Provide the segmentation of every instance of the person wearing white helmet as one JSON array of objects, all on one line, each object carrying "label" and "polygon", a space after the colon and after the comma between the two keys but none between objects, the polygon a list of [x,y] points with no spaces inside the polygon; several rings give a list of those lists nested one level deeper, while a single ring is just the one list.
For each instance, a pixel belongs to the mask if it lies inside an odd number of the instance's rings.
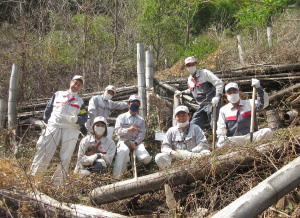
[{"label": "person wearing white helmet", "polygon": [[128,103],[129,111],[118,116],[116,121],[115,128],[115,132],[119,140],[117,144],[117,154],[115,158],[114,174],[115,178],[119,179],[121,175],[125,172],[127,164],[130,160],[129,156],[130,150],[135,149],[137,159],[145,164],[151,163],[152,158],[148,152],[145,148],[143,141],[145,137],[146,132],[144,119],[137,114],[138,109],[140,105],[140,99],[138,95],[133,95],[129,97]]},{"label": "person wearing white helmet", "polygon": [[[236,145],[240,146],[248,144],[250,141],[250,129],[252,104],[252,99],[244,100],[241,99],[241,91],[240,91],[237,83],[230,82],[225,87],[225,95],[230,102],[221,108],[217,125],[217,134],[218,140],[217,147],[221,147],[227,145]],[[252,79],[252,86],[255,86],[257,89],[257,99],[255,103],[255,111],[259,111],[268,106],[269,102],[269,96],[260,85],[260,81],[256,79]],[[273,135],[273,131],[269,128],[265,128],[258,130],[257,121],[255,118],[253,138],[253,142],[263,141],[264,140],[271,139]]]},{"label": "person wearing white helmet", "polygon": [[[213,127],[213,112],[212,107],[216,105],[216,121],[218,118],[219,110],[221,106],[220,98],[222,97],[224,84],[217,76],[210,71],[206,69],[197,69],[197,62],[196,58],[192,56],[185,59],[185,66],[190,75],[188,79],[188,86],[189,88],[183,91],[176,91],[175,95],[184,94],[188,94],[192,93],[193,97],[200,106],[197,110],[193,115],[191,122],[192,123],[196,124],[202,129],[205,123],[209,120],[211,127]],[[206,104],[210,102],[212,104]]]},{"label": "person wearing white helmet", "polygon": [[115,144],[113,140],[107,137],[107,122],[105,118],[101,116],[97,116],[94,120],[92,127],[93,133],[83,138],[80,143],[79,147],[78,154],[77,164],[74,171],[76,173],[88,175],[92,173],[100,173],[106,170],[109,165],[111,164],[115,154],[116,148]]},{"label": "person wearing white helmet", "polygon": [[189,122],[191,116],[189,113],[189,109],[183,105],[179,105],[175,110],[175,118],[177,122],[177,126],[171,127],[167,132],[162,143],[161,152],[163,153],[158,153],[155,157],[155,161],[159,167],[159,168],[164,169],[172,165],[171,164],[172,160],[176,160],[191,158],[198,158],[208,154],[210,154],[207,141],[204,133],[198,125]]},{"label": "person wearing white helmet", "polygon": [[79,130],[79,125],[84,125],[88,117],[83,100],[78,96],[78,92],[82,89],[84,82],[83,76],[77,75],[70,81],[70,88],[66,91],[59,91],[55,93],[49,102],[45,110],[43,119],[47,125],[44,134],[42,134],[37,142],[37,151],[32,163],[30,173],[32,175],[45,172],[55,152],[58,145],[60,145],[60,158],[61,160],[53,177],[54,179],[54,184],[59,185],[63,180],[66,171],[68,170],[72,155],[74,151],[80,131]]},{"label": "person wearing white helmet", "polygon": [[[111,112],[111,110],[123,110],[128,108],[126,107],[128,107],[126,102],[116,102],[111,100],[111,98],[115,95],[116,91],[115,87],[111,85],[109,85],[104,89],[104,94],[92,97],[89,102],[88,109],[89,120],[86,124],[86,127],[90,133],[92,130],[91,128],[94,118],[98,116],[102,116],[107,119],[109,116]],[[106,137],[112,138],[113,132],[114,132],[114,128],[112,127],[108,127],[108,136]]]}]

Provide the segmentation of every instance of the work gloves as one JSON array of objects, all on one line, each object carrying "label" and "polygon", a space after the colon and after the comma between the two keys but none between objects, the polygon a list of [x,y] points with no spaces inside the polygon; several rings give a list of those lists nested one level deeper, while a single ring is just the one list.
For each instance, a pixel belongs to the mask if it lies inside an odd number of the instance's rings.
[{"label": "work gloves", "polygon": [[73,116],[69,116],[68,119],[69,119],[71,123],[75,123],[79,120],[78,119],[77,115],[71,115]]},{"label": "work gloves", "polygon": [[203,150],[199,153],[190,152],[186,150],[176,150],[174,156],[176,159],[181,160],[192,158],[199,158],[204,156],[210,154],[210,151],[208,150]]},{"label": "work gloves", "polygon": [[251,86],[258,88],[260,87],[260,81],[258,79],[252,78],[252,82]]},{"label": "work gloves", "polygon": [[174,94],[176,95],[174,96],[178,96],[182,94],[182,92],[178,90],[176,90]]},{"label": "work gloves", "polygon": [[211,102],[212,104],[212,106],[217,106],[220,99],[220,97],[213,97]]}]

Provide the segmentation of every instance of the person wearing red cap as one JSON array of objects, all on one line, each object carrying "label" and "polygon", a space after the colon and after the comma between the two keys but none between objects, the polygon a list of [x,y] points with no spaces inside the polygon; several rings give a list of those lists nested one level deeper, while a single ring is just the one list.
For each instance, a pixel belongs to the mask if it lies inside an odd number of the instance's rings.
[{"label": "person wearing red cap", "polygon": [[[219,118],[217,124],[217,136],[218,138],[217,147],[221,147],[227,145],[231,146],[236,145],[240,146],[248,144],[250,141],[250,125],[251,121],[252,99],[242,100],[241,97],[241,91],[240,91],[237,83],[230,82],[225,87],[225,95],[228,99],[229,103],[222,107],[220,110]],[[252,81],[252,86],[255,86],[257,90],[257,99],[255,103],[255,111],[259,111],[268,106],[269,102],[269,98],[268,95],[260,85],[260,81],[253,78]],[[269,128],[265,128],[258,130],[257,121],[255,118],[253,138],[253,142],[257,142],[269,139],[271,139],[273,135],[273,131]]]},{"label": "person wearing red cap", "polygon": [[[88,107],[88,111],[89,119],[86,124],[86,128],[87,128],[89,132],[93,132],[91,128],[94,118],[98,116],[102,116],[107,119],[109,116],[111,112],[111,110],[123,110],[128,108],[128,106],[126,102],[116,102],[111,100],[111,98],[115,95],[116,91],[115,87],[111,85],[109,85],[104,89],[104,94],[100,95],[94,96],[90,99]],[[113,132],[114,132],[114,128],[112,127],[108,127],[108,136],[106,137],[112,138]]]},{"label": "person wearing red cap", "polygon": [[54,181],[54,184],[59,185],[62,181],[66,171],[68,170],[72,155],[74,151],[80,131],[79,130],[79,125],[83,125],[87,120],[88,117],[83,100],[78,96],[78,92],[82,89],[84,82],[83,76],[77,75],[70,81],[70,88],[66,91],[60,91],[56,92],[48,103],[44,113],[44,121],[47,125],[44,133],[42,134],[37,142],[37,151],[32,163],[30,173],[32,175],[45,172],[55,152],[58,145],[60,145],[60,158],[61,160],[53,177]]},{"label": "person wearing red cap", "polygon": [[101,173],[111,164],[115,154],[116,148],[115,144],[113,140],[107,137],[107,122],[105,118],[101,116],[97,116],[94,120],[92,127],[92,133],[82,139],[79,146],[77,164],[74,171],[76,173],[88,175],[92,173]]},{"label": "person wearing red cap", "polygon": [[[212,107],[216,106],[217,111],[216,115],[218,119],[219,110],[221,105],[220,98],[222,97],[224,84],[219,78],[210,71],[206,69],[197,69],[197,62],[196,58],[192,56],[185,59],[185,66],[190,75],[188,79],[188,89],[183,91],[178,91],[175,93],[176,95],[183,94],[189,94],[191,93],[196,101],[200,106],[197,110],[193,115],[191,122],[197,125],[202,129],[205,123],[209,120],[211,127],[213,127],[213,114]],[[206,104],[210,102],[212,104]]]},{"label": "person wearing red cap", "polygon": [[159,167],[159,168],[164,169],[172,165],[171,164],[172,160],[177,159],[198,158],[208,154],[210,154],[207,141],[203,131],[201,130],[199,126],[195,124],[189,123],[190,116],[188,108],[184,105],[180,105],[175,109],[175,113],[174,115],[177,122],[177,126],[171,127],[167,132],[162,143],[161,152],[155,156],[155,161]]},{"label": "person wearing red cap", "polygon": [[128,102],[129,111],[118,116],[116,121],[115,128],[115,132],[118,138],[117,149],[117,154],[115,158],[114,173],[115,178],[119,179],[121,175],[125,172],[127,164],[130,160],[129,156],[130,150],[135,149],[137,159],[143,163],[147,164],[151,162],[152,158],[146,149],[143,142],[146,134],[145,124],[145,120],[137,114],[140,104],[140,97],[136,95],[130,95]]}]

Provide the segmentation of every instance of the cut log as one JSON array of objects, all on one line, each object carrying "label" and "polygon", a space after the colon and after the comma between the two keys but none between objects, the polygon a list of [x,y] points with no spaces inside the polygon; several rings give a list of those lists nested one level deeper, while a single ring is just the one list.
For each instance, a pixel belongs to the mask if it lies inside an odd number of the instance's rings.
[{"label": "cut log", "polygon": [[[8,206],[13,208],[13,211],[17,211],[18,208],[22,208],[23,204],[30,205],[34,208],[37,217],[56,217],[67,218],[78,217],[80,218],[89,217],[93,218],[98,217],[128,217],[119,214],[113,213],[100,209],[92,207],[82,205],[72,204],[69,205],[64,203],[59,202],[44,194],[37,191],[34,193],[27,194],[25,193],[21,193],[16,191],[0,190],[0,195],[2,199],[4,198],[7,205]],[[0,210],[4,210],[2,207]]]},{"label": "cut log", "polygon": [[298,83],[290,87],[280,91],[270,96],[269,101],[271,101],[277,98],[278,97],[284,96],[283,95],[291,92],[295,89],[300,88],[300,83]]},{"label": "cut log", "polygon": [[97,204],[103,204],[123,199],[139,194],[143,194],[163,189],[165,183],[170,183],[172,187],[183,184],[187,184],[204,178],[211,173],[211,168],[217,174],[227,170],[240,167],[244,164],[248,164],[252,163],[255,157],[250,151],[258,152],[267,155],[270,148],[273,152],[285,145],[279,143],[275,145],[262,145],[254,148],[249,148],[249,152],[242,152],[248,148],[245,148],[241,147],[241,151],[235,152],[217,157],[206,156],[200,161],[205,161],[206,163],[201,165],[197,163],[193,164],[185,164],[185,166],[171,169],[161,172],[159,172],[134,179],[119,182],[96,188],[90,194],[91,201]]}]

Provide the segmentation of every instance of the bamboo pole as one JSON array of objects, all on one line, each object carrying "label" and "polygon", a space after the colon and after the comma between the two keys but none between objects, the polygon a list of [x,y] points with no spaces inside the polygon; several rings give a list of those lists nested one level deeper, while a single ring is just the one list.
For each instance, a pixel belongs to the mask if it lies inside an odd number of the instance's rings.
[{"label": "bamboo pole", "polygon": [[147,51],[146,52],[146,86],[147,104],[147,114],[151,113],[150,112],[150,98],[151,90],[153,87],[153,51],[149,50]]},{"label": "bamboo pole", "polygon": [[273,47],[272,40],[272,28],[271,27],[267,27],[267,36],[269,47],[272,48]]},{"label": "bamboo pole", "polygon": [[145,117],[146,115],[147,104],[146,99],[146,91],[145,72],[145,51],[144,46],[142,43],[138,43],[137,46],[137,68],[138,86],[138,94],[141,100],[140,104],[139,113],[140,116]]},{"label": "bamboo pole", "polygon": [[237,35],[238,50],[239,52],[240,63],[243,64],[244,64],[244,55],[242,47],[242,39],[241,35]]},{"label": "bamboo pole", "polygon": [[4,99],[0,99],[0,128],[5,128],[6,124],[7,106],[7,104],[5,100]]},{"label": "bamboo pole", "polygon": [[8,109],[8,125],[10,129],[12,128],[16,128],[17,124],[17,103],[18,87],[18,83],[20,71],[20,67],[16,64],[13,64],[12,69],[10,80],[9,92]]},{"label": "bamboo pole", "polygon": [[300,175],[299,171],[300,167],[300,157],[298,157],[262,182],[245,194],[240,197],[223,209],[213,216],[212,218],[241,218],[248,217],[246,218],[256,217],[291,191],[298,187],[300,183]]},{"label": "bamboo pole", "polygon": [[177,122],[175,118],[175,112],[176,108],[180,105],[180,96],[178,95],[174,95],[173,111],[173,118],[172,116],[173,120],[172,125],[175,126],[177,125]]}]

